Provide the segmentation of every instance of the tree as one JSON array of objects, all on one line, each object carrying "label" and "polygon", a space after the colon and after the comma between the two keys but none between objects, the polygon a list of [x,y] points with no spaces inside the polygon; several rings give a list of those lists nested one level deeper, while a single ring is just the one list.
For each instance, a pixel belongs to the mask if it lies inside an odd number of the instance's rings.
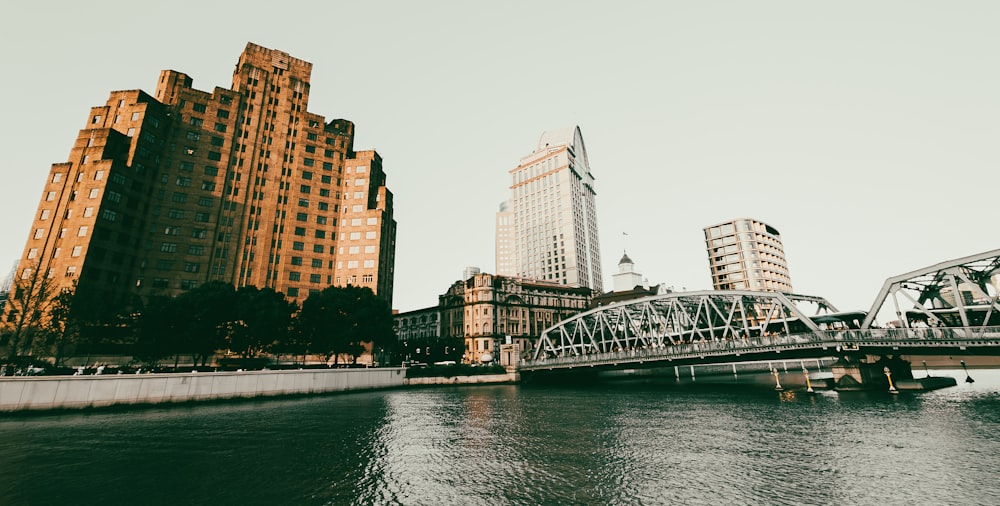
[{"label": "tree", "polygon": [[174,298],[162,296],[151,297],[139,313],[136,323],[137,327],[136,332],[137,337],[134,354],[141,361],[151,366],[156,365],[159,361],[167,356],[180,353],[182,344],[181,340],[178,336],[183,332],[182,323],[185,316],[180,306]]},{"label": "tree", "polygon": [[184,316],[180,331],[181,349],[192,354],[193,361],[202,365],[219,349],[225,346],[226,335],[231,322],[235,321],[236,311],[236,293],[233,285],[220,281],[213,281],[177,296],[176,302]]},{"label": "tree", "polygon": [[53,299],[58,289],[54,279],[41,272],[37,263],[32,267],[25,268],[14,282],[7,304],[6,321],[4,325],[9,348],[8,361],[15,362],[20,354],[30,354],[36,345],[35,340],[44,334],[43,326]]},{"label": "tree", "polygon": [[44,328],[48,337],[46,345],[53,345],[54,365],[59,367],[66,346],[76,341],[79,334],[79,323],[74,310],[75,289],[64,289],[51,299],[48,309],[47,318],[44,324]]},{"label": "tree", "polygon": [[244,358],[255,357],[264,351],[272,348],[275,344],[286,341],[293,314],[297,306],[285,299],[284,295],[270,288],[259,289],[253,286],[245,286],[236,291],[236,305],[234,319],[229,326],[227,336],[230,350]]},{"label": "tree", "polygon": [[363,343],[372,343],[373,351],[389,345],[394,341],[395,335],[392,328],[392,315],[391,310],[385,300],[375,295],[369,288],[350,285],[344,287],[329,287],[318,293],[311,294],[303,303],[298,319],[298,330],[309,343],[310,351],[334,358],[335,362],[339,361],[339,354],[349,354],[355,362],[364,350]]}]

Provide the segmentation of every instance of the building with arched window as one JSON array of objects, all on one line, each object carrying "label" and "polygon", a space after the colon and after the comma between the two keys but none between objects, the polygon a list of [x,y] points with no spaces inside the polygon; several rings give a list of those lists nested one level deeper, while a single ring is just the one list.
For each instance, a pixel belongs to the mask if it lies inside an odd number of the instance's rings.
[{"label": "building with arched window", "polygon": [[[525,354],[531,350],[543,330],[564,319],[586,310],[595,292],[589,288],[565,286],[557,283],[495,275],[487,273],[474,273],[470,277],[455,282],[441,295],[437,306],[395,315],[394,322],[399,340],[405,344],[411,359],[419,361],[436,360],[439,356],[436,351],[445,346],[463,345],[463,351],[451,357],[469,363],[496,362],[499,345],[515,344],[520,353]],[[422,343],[420,354],[416,353],[412,342]],[[426,334],[437,331],[436,339],[432,339]],[[427,357],[428,347],[435,356]]]}]

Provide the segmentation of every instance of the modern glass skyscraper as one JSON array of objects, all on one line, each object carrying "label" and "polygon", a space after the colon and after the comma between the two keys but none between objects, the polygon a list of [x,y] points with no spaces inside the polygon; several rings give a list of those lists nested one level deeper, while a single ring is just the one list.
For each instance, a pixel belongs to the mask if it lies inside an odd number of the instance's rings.
[{"label": "modern glass skyscraper", "polygon": [[591,174],[586,150],[579,126],[543,132],[536,148],[511,171],[510,199],[498,214],[496,260],[498,275],[540,280],[602,291],[602,276],[595,202],[594,178]]}]

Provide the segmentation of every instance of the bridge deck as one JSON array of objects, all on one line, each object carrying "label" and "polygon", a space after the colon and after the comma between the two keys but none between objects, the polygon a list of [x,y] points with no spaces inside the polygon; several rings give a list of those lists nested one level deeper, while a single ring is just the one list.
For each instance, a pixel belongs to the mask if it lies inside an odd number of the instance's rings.
[{"label": "bridge deck", "polygon": [[945,328],[884,329],[823,331],[798,334],[757,337],[751,339],[702,341],[684,344],[655,345],[651,347],[592,353],[580,353],[573,350],[562,356],[543,356],[535,360],[523,360],[519,368],[523,372],[590,367],[610,368],[625,367],[652,367],[676,364],[706,364],[789,358],[815,358],[850,353],[865,353],[879,355],[1000,354],[1000,327],[979,327],[969,328],[949,327]]}]

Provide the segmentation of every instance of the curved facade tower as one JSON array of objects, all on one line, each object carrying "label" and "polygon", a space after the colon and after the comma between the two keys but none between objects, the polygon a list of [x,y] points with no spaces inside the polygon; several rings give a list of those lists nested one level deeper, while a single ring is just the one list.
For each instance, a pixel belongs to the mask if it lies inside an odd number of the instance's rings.
[{"label": "curved facade tower", "polygon": [[579,126],[543,132],[536,148],[528,155],[521,159],[519,165],[510,171],[511,179],[509,206],[502,209],[506,220],[505,235],[512,238],[512,243],[497,244],[497,264],[498,274],[538,280],[602,291],[602,277],[595,201],[594,178],[591,173],[586,150]]},{"label": "curved facade tower", "polygon": [[714,290],[748,290],[793,293],[780,234],[774,227],[755,219],[743,218],[706,227],[704,231]]}]

